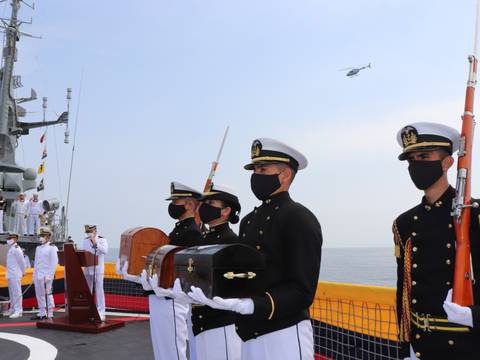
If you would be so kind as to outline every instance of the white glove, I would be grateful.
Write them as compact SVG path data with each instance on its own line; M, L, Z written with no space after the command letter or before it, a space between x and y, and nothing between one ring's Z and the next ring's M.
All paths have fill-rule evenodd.
M448 321L454 323L474 328L473 327L473 320L471 308L462 306L452 302L452 289L450 289L444 302L443 307L448 317Z
M158 286L158 275L154 273L153 277L149 278L149 282L151 287L157 296L162 298L165 297L173 297L173 293L172 289L165 289Z
M188 293L189 296L200 303L211 307L215 309L232 311L245 315L253 314L254 310L254 305L253 300L249 298L245 298L239 299L240 298L225 299L216 296L212 299L208 299L203 292L202 289L192 286L191 289L192 291Z
M184 304L189 304L193 303L193 299L188 296L185 292L184 293L181 286L181 282L179 278L177 278L174 283L174 285L172 291L172 297L177 301Z
M149 291L153 290L151 285L150 284L148 280L147 274L145 268L142 272L140 277L141 281L142 287L145 291Z
M213 298L214 302L219 305L221 309L232 311L244 315L248 315L253 314L254 310L254 304L252 298L238 298L224 299L217 296Z
M123 275L122 272L120 265L120 260L118 257L115 267L116 274L121 276Z
M139 276L132 275L128 274L128 261L125 261L124 265L121 271L121 276L122 274L123 279L140 284L141 284L141 280Z
M212 300L206 297L202 290L203 289L198 288L194 286L191 286L191 290L187 295L192 299L194 303L199 304L206 305L212 308L217 309L218 309L217 304Z

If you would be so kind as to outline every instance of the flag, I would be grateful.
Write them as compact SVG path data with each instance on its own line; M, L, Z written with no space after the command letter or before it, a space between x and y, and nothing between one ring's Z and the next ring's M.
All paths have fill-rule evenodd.
M43 134L42 135L40 139L40 143L43 143L46 139L46 132Z
M45 168L45 162L42 162L42 163L39 167L37 171L38 174L42 174L44 172Z
M46 158L47 156L47 149L46 147L43 151L42 156L41 160L42 158L42 160Z
M37 187L37 192L43 191L44 189L44 179L42 179Z

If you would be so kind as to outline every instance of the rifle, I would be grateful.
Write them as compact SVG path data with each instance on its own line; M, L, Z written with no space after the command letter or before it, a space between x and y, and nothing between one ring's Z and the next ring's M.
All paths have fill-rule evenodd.
M216 160L212 162L212 166L204 187L204 192L208 192L209 191L212 184L213 178L217 169L221 155L222 154L224 145L228 134L229 128L229 126L227 126L221 144Z
M215 175L224 146L228 134L229 128L229 126L227 126L221 143L220 148L215 161L212 162L212 164L210 172L205 183L203 191L204 193L209 191L212 185L214 175ZM202 228L202 224L199 213L197 208L195 219L196 223Z
M480 1L477 0L477 9L474 45L473 55L468 56L469 66L469 71L466 94L459 150L458 153L458 162L456 188L456 195L452 205L452 215L454 218L454 223L456 238L456 252L453 291L453 302L463 306L468 306L473 304L472 272L471 261L470 238L469 230L471 219L471 207L477 208L479 205L471 200L471 181L472 159L472 150L474 130L474 98L475 88L477 81L477 68L478 60L476 56L477 52L477 42L479 27Z

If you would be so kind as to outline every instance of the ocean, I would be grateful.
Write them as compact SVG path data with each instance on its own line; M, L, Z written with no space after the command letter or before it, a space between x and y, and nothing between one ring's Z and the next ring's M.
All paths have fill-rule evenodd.
M377 247L373 248L323 248L322 260L319 280L360 284L395 287L396 283L396 263L393 248L382 248ZM119 252L119 248L111 248L105 260L115 262L118 257Z

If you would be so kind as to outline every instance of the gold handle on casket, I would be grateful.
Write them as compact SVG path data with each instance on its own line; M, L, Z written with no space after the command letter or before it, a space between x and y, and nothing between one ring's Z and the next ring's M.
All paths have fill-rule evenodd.
M227 279L231 280L236 278L240 278L245 279L243 278L252 279L256 277L256 273L253 272L241 273L228 272L223 274L223 276Z

